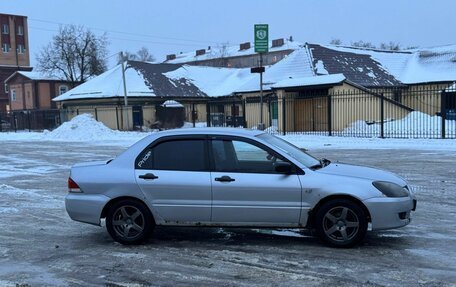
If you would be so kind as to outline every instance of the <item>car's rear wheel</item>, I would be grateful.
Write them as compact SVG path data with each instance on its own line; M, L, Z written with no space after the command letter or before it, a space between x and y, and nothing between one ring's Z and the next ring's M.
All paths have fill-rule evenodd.
M135 200L125 199L127 200L122 200L112 205L108 212L106 219L106 226L109 233L114 240L123 244L138 244L144 242L149 236L154 224L152 216L148 208L141 202Z
M317 234L322 240L332 246L339 247L351 247L361 242L364 238L366 234L368 224L367 217L361 207L352 201L343 199L337 200L337 199L325 203L317 210L315 218L315 226Z

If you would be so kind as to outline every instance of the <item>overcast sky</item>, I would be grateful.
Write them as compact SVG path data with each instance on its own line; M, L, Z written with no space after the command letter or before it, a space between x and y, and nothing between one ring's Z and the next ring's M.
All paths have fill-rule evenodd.
M341 39L344 44L360 40L369 41L375 44L392 41L400 43L402 47L413 46L426 47L456 43L453 32L456 25L456 1L450 0L419 1L379 0L375 1L357 0L317 0L313 1L297 0L226 0L222 1L212 0L169 0L163 1L129 0L0 0L0 12L28 16L30 51L33 66L35 62L35 54L49 42L58 29L60 24L75 24L87 26L99 35L106 31L109 41L109 56L122 50L137 51L143 46L148 47L158 61L164 60L165 55L216 46L224 43L235 44L247 41L253 41L253 24L258 23L268 23L270 31L270 39L293 36L295 41L326 44L334 38ZM114 57L111 57L110 66L114 65Z

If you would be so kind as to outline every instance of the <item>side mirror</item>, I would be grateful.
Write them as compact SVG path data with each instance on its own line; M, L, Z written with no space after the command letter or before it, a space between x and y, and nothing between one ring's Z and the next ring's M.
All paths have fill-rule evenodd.
M293 166L288 162L277 162L274 164L274 168L276 172L286 174L290 174L292 172Z

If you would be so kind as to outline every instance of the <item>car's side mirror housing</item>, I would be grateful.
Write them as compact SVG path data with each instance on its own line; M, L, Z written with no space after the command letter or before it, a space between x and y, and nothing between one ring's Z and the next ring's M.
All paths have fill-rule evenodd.
M275 171L279 173L288 174L292 173L293 167L291 163L287 162L276 162L274 165L274 167Z

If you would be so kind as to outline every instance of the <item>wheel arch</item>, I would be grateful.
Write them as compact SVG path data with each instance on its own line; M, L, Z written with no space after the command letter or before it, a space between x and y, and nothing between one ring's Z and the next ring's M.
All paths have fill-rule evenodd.
M314 228L315 214L316 214L318 209L324 204L330 201L335 200L340 200L342 199L351 201L360 207L366 215L368 222L371 222L371 215L368 209L362 202L362 201L355 197L351 195L345 194L333 194L335 195L330 195L325 197L321 199L320 200L309 212L308 221L307 219L306 227L310 228Z
M118 202L122 201L123 200L133 200L138 202L142 204L146 207L149 212L152 219L155 224L156 222L156 221L152 211L147 204L143 200L136 197L130 196L121 196L119 197L113 198L105 204L101 213L100 218L106 218L108 212L111 207Z

